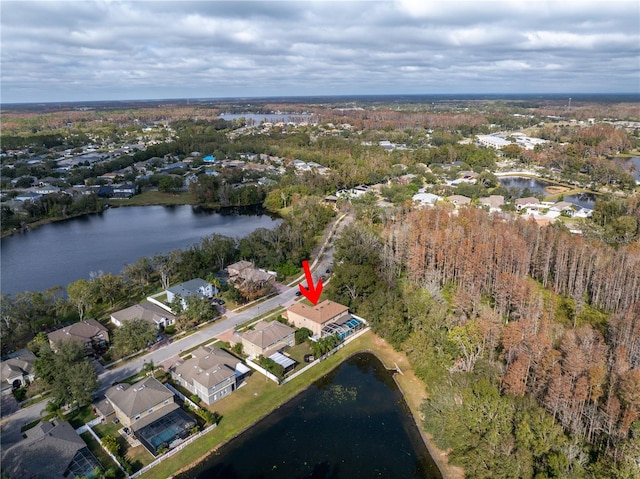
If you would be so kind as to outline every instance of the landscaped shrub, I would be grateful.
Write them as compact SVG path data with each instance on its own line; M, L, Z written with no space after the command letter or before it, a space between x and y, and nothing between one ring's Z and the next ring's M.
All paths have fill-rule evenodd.
M295 344L297 345L302 343L313 334L312 331L307 328L303 327L304 328L301 328L295 332Z
M266 370L274 375L280 382L284 377L284 367L273 360L269 358L265 358L262 354L258 359L258 363Z

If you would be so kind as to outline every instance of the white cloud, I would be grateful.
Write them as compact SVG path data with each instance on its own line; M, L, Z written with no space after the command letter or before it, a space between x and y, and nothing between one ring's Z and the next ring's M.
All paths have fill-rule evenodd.
M633 1L456 1L401 0L368 2L236 1L186 2L117 1L55 2L3 1L0 20L2 101L51 101L148 97L297 95L301 94L505 92L638 91L640 3Z

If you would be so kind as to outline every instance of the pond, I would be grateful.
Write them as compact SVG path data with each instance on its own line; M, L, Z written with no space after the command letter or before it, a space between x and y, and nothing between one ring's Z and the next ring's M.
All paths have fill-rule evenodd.
M511 188L518 188L522 192L526 187L532 194L537 193L547 196L548 194L545 190L545 188L553 184L537 178L520 177L516 176L509 176L507 177L500 177L498 180L502 186L508 189ZM594 209L596 195L592 193L580 193L562 197L562 200L572 203L582 208Z
M99 213L45 225L1 239L1 291L6 294L27 290L42 290L58 285L64 286L81 278L88 279L91 272L120 273L125 264L134 262L141 257L187 247L214 233L240 238L261 227L272 228L278 225L281 220L266 215L259 209L226 210L216 211L189 206L143 206L114 208Z
M551 183L535 178L512 176L500 177L498 180L502 186L508 189L511 188L517 188L521 191L527 188L533 193L540 193L546 196L545 188L551 185Z
M200 479L231 478L235 479L320 478L342 479L365 478L408 478L441 479L441 474L428 452L404 399L392 376L375 356L369 353L361 353L350 358L336 369L215 453L194 469L177 477L181 479Z

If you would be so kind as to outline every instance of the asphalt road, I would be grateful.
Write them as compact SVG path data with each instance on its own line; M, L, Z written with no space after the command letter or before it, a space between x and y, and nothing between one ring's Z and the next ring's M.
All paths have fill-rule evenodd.
M241 324L281 306L287 307L297 300L298 282L292 287L288 287L279 294L241 312L226 312L226 318L215 322L182 339L166 343L150 352L118 367L100 373L98 377L100 385L98 394L102 394L115 383L119 382L135 374L141 370L145 362L152 361L156 365L184 351L213 338ZM46 405L47 401L42 401L4 418L0 422L0 444L4 450L22 439L21 427L39 418ZM325 241L320 251L320 255L311 266L314 284L321 275L327 277L326 270L332 268L334 251L333 240L338 237L342 229L353 220L350 216L346 216L343 220L338 223L329 239ZM305 287L307 281L302 280Z

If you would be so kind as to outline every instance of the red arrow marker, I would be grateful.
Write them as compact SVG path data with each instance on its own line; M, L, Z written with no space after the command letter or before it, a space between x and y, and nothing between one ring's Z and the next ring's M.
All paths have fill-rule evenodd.
M317 304L323 288L322 277L318 281L317 288L313 283L313 279L309 268L308 261L304 260L302 263L306 278L308 287L306 289L300 282L299 287L301 292L313 305Z

